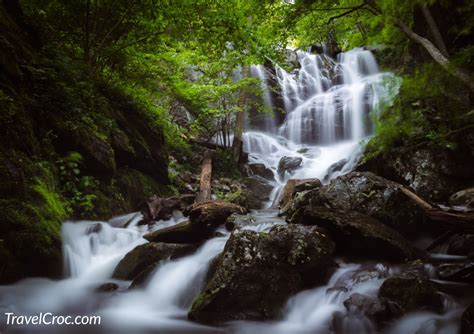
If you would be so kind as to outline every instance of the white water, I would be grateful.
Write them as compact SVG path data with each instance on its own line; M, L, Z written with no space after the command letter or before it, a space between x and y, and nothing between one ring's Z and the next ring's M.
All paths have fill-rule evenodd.
M317 178L323 180L330 166L344 159L348 160L344 167L333 175L334 177L352 170L360 157L365 140L372 132L371 114L382 104L389 104L398 91L400 81L390 73L379 73L377 64L371 52L361 49L356 49L340 54L337 61L324 54L320 55L297 51L297 58L301 68L291 73L276 65L276 73L285 107L286 117L283 124L279 124L277 135L272 126L265 125L260 131L247 131L243 136L245 152L249 153L250 163L263 163L275 173L276 184L267 206L276 205L278 198L278 194L288 179ZM301 168L291 173L286 173L282 179L277 172L279 160L285 156L303 158ZM253 75L261 80L263 92L263 101L266 106L273 106L267 85L267 79L261 66L254 66L252 70Z
M210 262L223 250L228 233L221 229L222 236L207 241L193 254L174 261L163 261L151 275L149 282L144 287L127 290L131 282L110 279L114 268L123 256L136 246L147 242L142 237L145 233L181 222L184 218L178 212L173 218L150 227L136 225L141 217L133 214L115 218L108 222L65 222L62 229L66 279L56 281L41 279L29 279L10 286L0 286L0 314L7 312L28 315L49 312L59 315L102 315L102 325L98 328L87 328L87 332L124 333L201 333L224 332L249 333L331 333L334 315L339 314L339 333L375 333L374 325L361 314L347 311L342 303L355 292L375 297L382 282L396 271L381 264L372 264L371 271L378 273L371 279L359 279L357 274L363 265L342 263L327 285L301 292L289 300L280 321L263 323L236 322L222 328L211 328L187 321L186 316L193 299L202 288L204 278ZM362 50L355 50L340 56L338 63L324 55L318 56L300 52L298 56L302 67L298 74L290 74L278 68L278 78L282 88L287 114L285 121L278 130L267 122L261 132L246 132L244 136L244 148L250 155L251 162L262 162L275 171L281 156L298 156L304 160L301 168L277 181L273 197L288 178L324 177L329 166L342 159L349 159L341 173L350 170L358 158L362 140L371 133L364 123L368 113L397 89L387 83L388 74L377 73L376 64L371 54ZM425 312L411 314L393 324L388 330L393 334L412 333L435 334L456 333L460 310L456 303L446 302L445 313L441 315ZM254 214L255 225L245 227L257 231L267 231L275 224L283 224L274 211L261 211ZM5 327L2 321L0 328L1 332L71 332L69 327ZM119 285L118 291L113 293L99 293L95 291L99 285L112 281ZM261 69L253 72L260 78L265 78ZM267 94L266 105L272 106L271 95Z

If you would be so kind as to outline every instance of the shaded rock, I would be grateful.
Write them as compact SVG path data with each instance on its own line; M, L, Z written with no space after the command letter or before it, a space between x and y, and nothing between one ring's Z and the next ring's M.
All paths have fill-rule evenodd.
M193 245L188 245L151 242L136 247L131 251L125 255L116 267L112 276L114 278L126 280L132 280L150 265L155 264L163 260L179 258L190 253L197 248Z
M417 310L430 310L438 312L441 312L443 308L442 300L440 295L437 291L434 284L430 280L423 277L394 277L386 280L382 285L377 296L382 300L387 300L397 304L403 313L406 313Z
M460 333L463 334L470 334L474 333L474 303L473 303L463 312L461 320L461 328Z
M464 282L474 284L474 262L468 263L457 263L443 264L438 267L438 275L440 279L449 281Z
M218 260L214 274L202 293L195 299L188 318L204 323L219 323L235 320L261 320L276 317L289 297L302 289L324 282L332 272L336 265L330 257L334 249L334 244L329 238L316 228L292 225L275 226L269 233L259 233L251 231L234 230Z
M342 170L347 163L348 161L347 159L343 159L331 165L328 169L324 178L325 181L328 181L335 172L342 171Z
M278 173L281 177L286 171L290 172L300 167L303 160L301 157L289 157L285 156L280 159L278 166Z
M407 259L413 259L425 256L424 252L413 247L411 243L408 241L396 231L385 225L373 218L355 211L337 211L323 207L308 206L296 211L290 222L293 224L316 225L327 230L332 238L336 243L338 253L353 255L361 255L373 258L379 258L397 261Z
M269 181L259 176L254 175L254 176L247 178L244 182L246 186L247 190L247 197L245 202L245 206L250 209L261 209L264 203L270 200L270 195L274 187Z
M457 192L449 197L449 204L452 205L464 205L472 207L474 207L474 188L469 188Z
M248 165L250 173L249 177L250 175L256 175L272 181L275 180L274 175L272 170L268 168L263 164L259 163L254 163L256 164L250 164Z
M228 217L234 213L243 214L248 213L247 209L235 204L222 201L207 201L196 203L186 208L184 214L188 216L190 220L168 227L146 234L144 238L152 242L179 243L197 243L205 240L213 236L213 233L216 227L225 223Z
M148 223L152 221L156 221L164 219L169 219L172 215L173 211L180 209L181 205L180 199L172 197L170 198L160 198L157 194L148 199L145 205L144 209L142 209L142 213L144 217L143 222Z
M247 209L241 206L232 203L221 201L206 201L204 202L196 203L190 206L185 209L184 214L189 217L190 221L194 223L206 225L214 227L225 223L226 219L233 214L245 214L249 211Z
M310 199L311 205L324 206L335 210L350 211L354 210L370 216L395 229L401 233L411 236L421 231L424 220L424 212L400 190L398 184L385 179L369 172L352 172L332 180L330 183L322 187L319 192L312 192L314 196Z
M396 318L402 315L402 312L398 305L394 303L387 300L382 300L357 293L353 293L347 301L346 299L343 303L346 309L350 312L357 313L361 313L372 321L380 328L385 324Z
M104 284L103 284L98 287L97 286L96 292L105 292L105 293L109 292L113 292L117 290L118 290L119 286L115 283L106 283Z
M232 214L226 221L225 226L228 231L231 231L236 228L240 228L251 225L255 224L255 220L253 219L251 215L242 215Z
M98 233L103 230L102 224L98 223L96 223L92 225L87 229L86 234Z
M449 239L447 253L454 255L463 255L470 256L474 255L474 234L466 234L464 235L460 234L454 236Z
M407 150L403 148L395 149L365 161L356 168L360 171L370 171L391 180L410 186L418 195L427 200L442 202L447 201L450 195L464 188L467 184L471 184L474 177L474 170L472 166L474 163L474 157L465 146L465 143L460 143L455 150L435 148L418 148L415 150Z
M288 180L280 196L279 203L280 208L282 208L282 211L285 211L297 192L300 192L313 189L318 188L322 185L320 180L316 178L309 179L292 179Z

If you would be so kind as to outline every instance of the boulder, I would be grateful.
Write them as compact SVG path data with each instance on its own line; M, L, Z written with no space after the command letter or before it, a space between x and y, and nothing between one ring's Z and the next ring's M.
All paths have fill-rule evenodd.
M162 260L179 258L190 253L197 248L193 245L189 245L165 243L150 242L136 247L131 251L125 255L116 267L112 276L113 278L127 280L134 280L142 271L146 270L149 266L153 266Z
M279 205L282 211L286 211L287 208L291 202L297 192L301 192L304 191L318 188L322 185L320 180L316 178L312 178L310 179L292 179L288 180L280 196L279 201Z
M190 319L203 323L213 324L236 320L262 320L276 317L279 313L289 297L301 290L325 282L334 270L336 265L331 258L334 248L333 242L323 233L315 227L311 227L292 225L280 225L272 228L269 233L249 231L234 230L217 262L214 274L203 291L195 300L189 315Z
M96 288L96 292L105 293L109 293L118 290L119 286L115 283L109 282L110 283L105 283L101 285Z
M328 169L324 178L324 181L329 181L332 175L336 172L342 171L345 165L346 165L348 161L347 159L343 159L331 165Z
M474 333L474 303L473 303L463 312L461 320L461 328L460 333L463 334L470 334Z
M269 181L259 176L254 175L254 176L245 179L244 183L245 183L247 190L247 196L245 206L250 209L261 209L264 203L270 200L270 195L274 187Z
M471 183L474 178L474 170L472 167L474 163L474 157L461 141L455 150L425 147L421 147L414 149L408 149L404 148L396 149L363 161L357 168L358 171L370 171L391 180L407 185L413 189L418 195L427 200L441 202L447 201L450 195L464 188Z
M474 256L474 234L459 234L450 238L448 245L447 253L453 255L459 255Z
M426 310L441 312L443 308L442 298L436 289L434 284L430 280L422 276L407 275L403 276L390 278L384 281L378 293L378 297L382 300L390 301L398 305L401 311L405 314L413 311Z
M295 170L299 168L300 167L303 160L301 157L289 157L285 156L280 159L278 166L278 175L283 176L286 171L290 172Z
M216 227L225 223L228 217L234 213L241 214L247 214L247 209L235 204L222 201L206 201L204 202L196 203L186 208L184 214L189 216L189 221L184 222L149 233L144 236L145 239L152 242L179 243L199 243L213 236L213 233Z
M355 211L346 211L329 209L325 207L311 206L307 206L296 211L290 221L293 224L315 225L323 228L328 231L330 236L336 243L336 251L341 254L367 256L371 258L383 259L397 261L408 259L414 259L426 256L423 251L417 249L408 241L396 231L373 218Z
M474 284L474 265L473 261L468 263L457 263L443 264L438 267L438 275L440 279L448 281L462 282Z
M254 164L250 164L248 165L250 173L249 177L250 175L256 175L272 181L276 180L275 179L274 176L273 171L265 166L264 164L260 163L256 163Z
M352 313L361 313L373 322L379 329L392 320L401 316L402 312L397 304L387 300L383 300L357 293L353 293L346 301L342 302L347 310Z
M385 179L369 172L352 172L332 180L330 183L321 187L320 191L312 192L312 197L303 202L311 202L311 205L321 206L325 206L334 210L349 211L356 211L372 217L393 228L403 234L411 236L422 230L424 219L424 214L422 210L399 189L400 185Z
M469 188L457 192L450 196L449 200L449 204L454 206L455 205L469 206L474 208L474 188Z
M162 198L156 195L154 195L147 200L145 205L142 211L143 217L143 223L147 223L164 219L169 219L172 215L173 211L180 209L181 205L180 199L171 197L172 198Z

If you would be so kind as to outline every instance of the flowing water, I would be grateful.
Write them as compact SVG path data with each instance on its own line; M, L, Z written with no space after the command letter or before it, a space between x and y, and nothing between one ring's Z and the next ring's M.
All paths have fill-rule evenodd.
M154 230L181 222L185 219L178 211L173 218L150 227L136 225L141 218L138 213L115 218L107 222L65 222L62 229L66 278L58 281L37 278L24 280L12 286L0 286L0 313L13 312L17 315L31 315L48 312L58 315L98 315L102 317L101 326L81 327L5 326L4 321L0 323L0 332L25 333L45 332L50 333L91 332L104 333L228 333L376 333L376 327L361 314L345 308L342 302L356 292L374 297L385 279L397 273L398 268L378 263L346 263L340 259L340 266L326 285L298 293L289 300L280 320L272 322L234 322L220 328L208 327L188 321L186 316L193 299L203 287L205 276L210 263L223 249L229 235L224 229L219 230L221 236L210 239L194 253L177 260L167 260L160 263L145 286L129 289L131 282L111 279L112 272L122 257L136 246L147 242L142 235ZM369 51L358 49L342 54L335 60L326 55L316 55L299 51L297 55L300 66L298 71L289 73L277 66L275 70L286 114L283 124L278 124L269 112L262 127L244 133L244 149L249 155L250 162L263 163L274 172L276 182L269 206L275 203L279 191L289 178L325 178L330 166L345 159L340 169L330 176L335 177L352 169L356 163L366 138L372 133L370 114L375 113L380 103L389 103L398 88L398 81L390 73L379 73L374 57ZM397 321L387 331L394 334L417 333L429 334L456 333L462 308L446 295L444 313L416 312ZM255 224L245 227L260 232L267 231L276 224L285 224L275 210L262 210L253 213ZM264 104L270 109L275 109L268 85L267 70L260 66L253 66L252 73L262 81ZM277 170L282 156L302 158L302 164L298 169L280 175ZM115 282L119 288L115 293L101 293L96 291L100 284ZM432 267L426 266L427 273L433 275ZM371 272L368 279L363 273Z

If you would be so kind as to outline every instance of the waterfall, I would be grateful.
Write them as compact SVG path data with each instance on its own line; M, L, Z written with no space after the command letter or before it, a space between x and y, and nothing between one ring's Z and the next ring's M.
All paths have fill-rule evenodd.
M275 72L286 115L284 121L278 125L278 131L269 130L267 125L244 133L244 151L249 153L249 163L262 163L275 172L276 187L281 188L289 178L307 178L314 177L327 180L328 167L338 162L345 161L344 165L333 176L350 171L355 165L362 152L361 147L373 132L372 115L382 103L390 103L392 98L397 94L400 82L392 73L380 73L372 52L359 48L338 55L337 59L333 59L327 54L314 54L302 51L295 51L299 67L292 72L288 72L276 64ZM301 167L282 176L277 173L279 161L284 156L302 158ZM264 91L262 103L272 107L268 84L268 79L262 66L252 66L252 74L261 80L261 87ZM267 206L276 204L278 191L273 191L273 197Z

